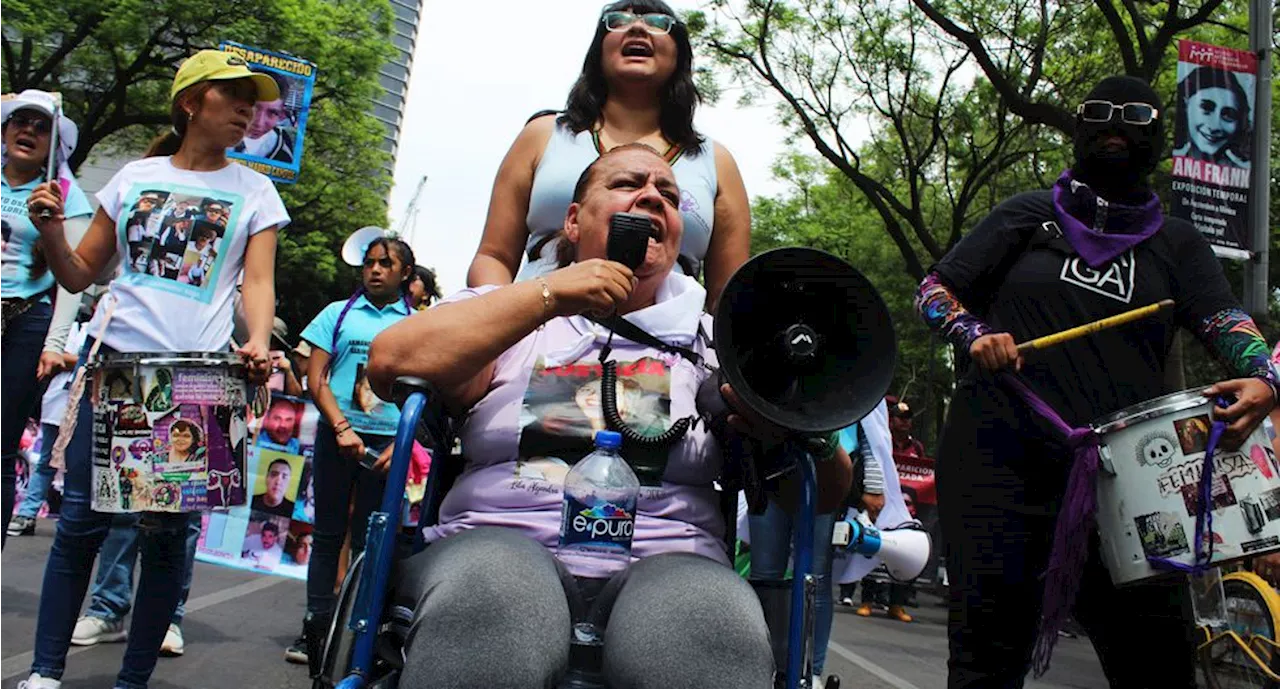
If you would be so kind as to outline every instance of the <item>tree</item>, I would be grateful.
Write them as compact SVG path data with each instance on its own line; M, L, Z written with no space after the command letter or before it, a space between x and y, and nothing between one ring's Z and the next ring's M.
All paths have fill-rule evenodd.
M949 350L944 341L934 336L917 315L913 302L917 281L903 270L897 248L883 241L877 214L843 174L812 157L791 152L775 166L775 175L790 185L788 192L777 198L759 197L753 201L752 253L784 246L807 246L830 252L849 262L870 280L888 306L897 339L898 355L890 392L910 401L920 413L919 429L922 441L932 447L950 385Z
M76 170L92 153L103 152L132 157L139 155L146 141L169 125L169 88L179 63L191 53L229 40L305 57L319 65L299 183L279 187L293 220L281 237L277 271L278 311L294 332L327 302L348 294L355 274L335 260L342 240L356 227L387 224L385 198L391 182L384 168L388 158L380 149L382 126L368 113L368 105L380 92L377 69L394 54L390 38L392 14L387 0L97 0L56 4L16 0L7 3L0 53L8 90L38 88L63 92L66 112L80 126L79 144L69 163Z
M1119 72L1155 82L1169 59L1174 39L1205 24L1218 25L1214 14L1224 7L1224 0L1202 0L1198 5L1187 6L1176 0L1161 2L1139 2L1135 0L1096 0L1080 3L1049 3L1043 0L1004 0L994 3L974 3L963 0L911 0L933 23L967 48L990 83L1013 113L1028 123L1047 125L1068 135L1075 131L1074 113L1066 108L1102 77ZM1080 61L1081 52L1061 51L1060 47L1079 47L1093 60Z
M987 187L996 177L1021 162L1035 164L1049 149L1027 126L1017 121L989 87L959 83L970 52L932 27L922 14L904 3L869 0L750 0L741 11L724 1L712 2L715 21L695 12L688 21L701 49L753 97L768 89L781 98L780 114L784 124L806 135L820 155L843 174L868 202L904 259L906 271L917 280L923 278L926 266L943 256L987 205ZM871 132L866 147L857 142Z
M781 122L805 138L864 195L902 255L908 273L922 278L925 265L943 256L975 219L989 210L1013 181L1025 191L1028 179L1046 187L1069 161L1067 139L1074 130L1074 113L1069 110L1101 77L1121 71L1154 81L1169 80L1174 37L1208 31L1237 31L1214 17L1240 13L1242 1L1206 0L1191 8L1178 2L1139 3L1134 0L1097 0L1085 3L1049 3L1042 0L713 0L709 14L694 12L687 19L701 52L711 58L718 72L745 88L750 98L768 92L778 97ZM877 154L880 165L867 165L867 153ZM965 79L976 67L982 77Z

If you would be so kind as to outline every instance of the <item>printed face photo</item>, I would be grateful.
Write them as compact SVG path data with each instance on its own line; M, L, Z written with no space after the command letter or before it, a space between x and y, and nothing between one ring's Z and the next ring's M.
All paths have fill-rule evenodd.
M267 450L260 447L254 472L252 496L250 506L252 510L277 516L288 519L292 517L295 509L295 501L305 460L302 456L273 450Z
M297 489L293 481L293 468L290 462L282 458L273 459L268 465L262 483L262 491L255 494L266 496L273 504L287 498L291 488Z
M284 549L288 564L305 565L309 564L314 538L311 525L294 522L290 525Z
M259 101L254 104L253 114L243 140L229 151L233 154L283 166L294 166L296 162L299 137L298 126L307 88L307 82L298 77L251 65L253 71L269 75L275 80L280 92L280 97L271 101Z
M365 365L362 363L357 365L357 370L352 392L352 402L361 411L368 414L374 413L381 406L381 401L373 391L365 371Z
M1207 447L1210 425L1210 421L1208 415L1202 415L1182 420L1175 421L1173 425L1182 451L1185 456L1204 452Z
M303 403L283 398L274 398L263 420L259 438L260 445L264 440L274 445L282 447L290 447L290 441L298 438L301 420L303 415Z
M289 519L258 512L252 510L241 547L241 558L253 567L261 569L273 569L280 564L284 551L284 544L289 532Z
M1191 95L1186 102L1189 135L1192 143L1199 150L1210 155L1216 155L1225 147L1241 125L1240 120L1242 113L1235 93L1225 88L1210 87L1202 89Z

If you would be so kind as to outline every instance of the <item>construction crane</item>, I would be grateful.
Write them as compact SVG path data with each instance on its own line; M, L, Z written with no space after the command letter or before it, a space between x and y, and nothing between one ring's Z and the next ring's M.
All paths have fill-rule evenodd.
M428 177L423 175L406 209L405 213L397 230L397 234L403 238L410 246L414 246L414 232L416 228L419 215L419 203Z

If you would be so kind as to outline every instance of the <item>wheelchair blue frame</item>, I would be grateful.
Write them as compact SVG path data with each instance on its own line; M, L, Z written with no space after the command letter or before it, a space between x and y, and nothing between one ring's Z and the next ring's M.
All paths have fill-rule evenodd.
M366 689L374 661L375 644L393 566L397 534L404 505L404 491L411 460L416 431L427 402L426 394L415 390L404 401L395 439L395 446L380 510L370 516L365 558L355 605L349 625L355 637L349 669L344 679L337 684L337 689ZM813 602L817 581L811 571L815 546L813 539L799 538L794 555L788 646L787 689L810 687L811 657L813 633ZM816 508L816 478L814 462L809 454L802 454L799 464L801 476L801 509L797 517L797 533L813 534ZM439 471L434 467L428 474L422 514L425 521L428 507L436 504ZM443 464L445 448L435 454Z

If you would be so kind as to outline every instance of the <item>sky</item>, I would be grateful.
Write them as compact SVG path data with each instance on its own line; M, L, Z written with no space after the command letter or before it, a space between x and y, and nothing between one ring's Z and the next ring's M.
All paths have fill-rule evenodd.
M529 116L542 109L561 109L590 43L603 1L563 0L541 6L507 0L491 0L482 3L424 0L390 200L392 227L409 236L419 263L436 269L445 295L465 286L465 275L481 236L493 181L501 160ZM700 106L694 123L700 132L726 146L736 158L750 196L779 194L786 188L769 173L774 160L785 150L784 135L769 104L739 109L736 92L726 89L716 107ZM420 196L413 226L402 228L410 202L424 174L428 178ZM697 8L698 2L667 0L679 12Z

